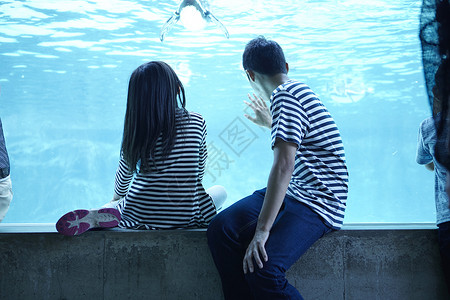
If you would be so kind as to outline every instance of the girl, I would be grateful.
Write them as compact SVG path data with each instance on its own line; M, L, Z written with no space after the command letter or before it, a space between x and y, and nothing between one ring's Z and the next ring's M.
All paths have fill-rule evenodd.
M119 227L134 229L162 229L206 227L226 199L225 189L217 185L205 191L202 184L207 155L206 142L206 124L201 115L193 112L189 113L185 108L186 101L183 85L171 67L164 62L152 61L138 67L132 74L129 82L127 104L119 165L115 178L115 188L113 200L102 208L94 210L76 210L63 215L56 224L57 231L65 235L77 235L93 228Z

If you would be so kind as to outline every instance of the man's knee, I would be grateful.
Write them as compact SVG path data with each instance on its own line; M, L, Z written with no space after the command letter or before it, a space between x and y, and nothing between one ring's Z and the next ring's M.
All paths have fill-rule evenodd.
M257 266L254 271L245 275L246 280L252 292L256 295L261 294L261 295L266 294L276 293L285 289L288 283L285 277L285 272L280 267L268 265L265 265L261 270Z

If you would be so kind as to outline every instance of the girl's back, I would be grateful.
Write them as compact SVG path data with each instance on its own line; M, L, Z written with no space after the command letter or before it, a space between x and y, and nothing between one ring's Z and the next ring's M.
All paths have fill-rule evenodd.
M154 159L148 172L137 171L134 178L123 158L120 161L115 182L115 192L120 196L125 197L119 206L122 216L122 220L119 226L126 228L143 229L161 229L195 227L205 227L216 213L212 199L205 191L201 182L204 173L207 154L206 147L206 128L205 121L199 113L190 113L189 117L184 115L180 109L177 113L177 120L176 125L177 131L175 143L170 153L164 158L162 147L163 137L159 137L155 147ZM128 192L127 190L131 180L133 180Z

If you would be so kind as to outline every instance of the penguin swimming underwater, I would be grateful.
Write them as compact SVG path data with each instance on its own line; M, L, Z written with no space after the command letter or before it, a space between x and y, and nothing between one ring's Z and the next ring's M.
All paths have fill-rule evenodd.
M228 40L229 34L225 26L207 9L208 5L207 0L181 0L179 5L177 9L173 14L166 22L163 26L161 30L160 37L161 43L164 39L166 34L170 31L174 24L178 22L184 10L194 10L201 15L202 19L208 22L213 22L222 30Z

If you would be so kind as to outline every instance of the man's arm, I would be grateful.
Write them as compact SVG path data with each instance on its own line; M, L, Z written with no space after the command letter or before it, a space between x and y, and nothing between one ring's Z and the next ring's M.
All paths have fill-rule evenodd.
M267 189L263 205L259 216L255 234L247 249L243 262L243 269L245 273L254 271L253 260L255 260L259 268L263 268L263 264L262 260L267 261L268 257L264 247L269 235L273 224L279 212L285 197L286 193L295 165L295 156L297 148L296 144L285 142L284 140L277 138L274 147L274 160L268 181Z

